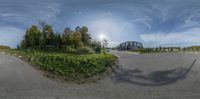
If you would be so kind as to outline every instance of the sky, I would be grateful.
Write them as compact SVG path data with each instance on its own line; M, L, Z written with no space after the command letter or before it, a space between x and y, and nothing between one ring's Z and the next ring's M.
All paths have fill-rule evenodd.
M113 47L124 41L138 41L143 43L145 47L173 46L179 46L183 47L185 46L200 45L200 0L0 0L0 45L7 45L12 47L16 47L16 46L22 39L26 29L35 23L37 25L39 21L44 21L53 25L55 31L62 33L65 27L69 27L74 28L77 26L87 26L92 37L96 39L103 35L109 42L109 46Z

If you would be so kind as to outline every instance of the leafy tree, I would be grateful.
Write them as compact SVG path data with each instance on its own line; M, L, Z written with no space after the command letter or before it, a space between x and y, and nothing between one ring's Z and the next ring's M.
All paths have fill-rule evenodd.
M83 27L79 29L79 31L81 34L81 41L83 42L84 46L88 46L91 40L90 34L88 32L88 28L84 26Z
M96 40L92 40L90 43L90 47L94 49L93 50L97 53L100 53L101 51L101 42Z
M102 42L102 47L105 48L107 47L108 43L109 42L105 39L103 39Z
M40 35L39 39L40 37L39 42L40 40L39 45L40 50L41 49L45 49L46 48L47 40L45 33L40 33Z
M27 44L25 40L22 40L20 44L20 49L24 49L28 48Z
M62 42L61 36L60 33L56 33L54 37L54 46L59 49L61 48Z
M78 32L74 32L73 35L73 39L74 47L77 48L84 46L83 45L83 43L81 41L81 33L77 31Z
M38 26L33 25L32 27L27 30L25 35L24 38L24 39L21 44L24 45L22 46L26 48L27 47L36 48L37 45L38 47L39 43L39 38L38 38L40 34L40 30L36 27Z
M43 27L42 33L44 33L46 37L46 44L49 45L53 45L54 41L53 43L54 36L54 32L52 26L48 24L45 24Z
M51 50L55 48L60 50L63 49L67 51L65 52L75 52L78 50L80 51L85 50L85 51L92 48L92 50L96 50L95 51L100 53L101 51L101 43L98 41L91 41L92 38L88 32L88 28L84 26L80 28L81 27L76 27L74 31L69 28L65 28L63 33L61 37L61 34L59 33L54 33L53 27L51 25L41 21L39 24L40 26L40 28L34 25L27 29L23 39L18 47L18 48L23 49L28 49L26 48L33 49L38 49L38 48L42 50ZM103 44L103 46L107 47L107 41L105 40ZM92 52L91 50L90 52Z
M73 31L69 28L65 28L62 38L62 44L64 48L68 47L72 47L73 45Z

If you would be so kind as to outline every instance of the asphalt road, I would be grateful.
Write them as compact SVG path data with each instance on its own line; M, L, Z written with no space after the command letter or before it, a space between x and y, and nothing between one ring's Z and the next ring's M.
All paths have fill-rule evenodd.
M30 66L26 63L15 57L2 54L0 54L0 99L200 99L200 54L182 53L172 53L150 54L145 54L141 55L132 53L113 51L111 53L118 55L120 57L119 62L119 68L110 76L95 83L79 85L78 84L58 82L45 77L35 69Z

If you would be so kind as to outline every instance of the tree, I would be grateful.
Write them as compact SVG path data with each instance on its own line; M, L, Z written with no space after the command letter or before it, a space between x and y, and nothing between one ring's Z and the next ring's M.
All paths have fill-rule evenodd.
M77 31L73 33L73 39L74 47L77 48L84 46L83 45L83 43L81 41L81 33Z
M73 31L69 28L65 28L62 38L62 43L64 48L68 47L72 47L73 45Z
M22 40L20 44L20 49L26 49L28 47L26 41L24 40Z
M39 45L39 40L40 30L36 27L38 26L33 25L33 26L30 27L32 28L27 29L26 34L25 32L24 40L22 40L21 45L22 48L28 48L26 47L37 48L35 47Z
M105 48L107 47L108 43L109 42L105 39L103 39L102 42L102 47Z
M102 42L103 52L105 53L108 43L109 42L105 39L103 39Z
M88 28L84 26L83 27L79 29L78 27L77 31L78 29L81 34L81 41L83 42L84 46L88 46L91 40L90 34L88 32Z
M94 49L93 50L97 53L101 53L101 42L96 40L92 40L90 43L90 47Z
M60 33L56 33L54 37L54 46L59 49L61 48L62 42L61 36Z
M45 24L43 27L42 34L43 32L46 38L46 44L49 45L53 45L53 42L52 42L54 38L54 32L52 26L48 24Z
M40 38L39 42L40 40L39 45L40 50L41 49L45 49L47 44L47 39L45 33L40 33L40 37L38 38Z
M59 33L55 33L52 26L49 24L44 23L46 22L40 21L39 23L40 27L38 29L38 27L34 25L27 29L23 39L18 47L18 48L23 49L28 49L26 48L32 49L49 50L53 50L55 47L57 51L57 49L61 49L62 47L62 50L74 49L74 50L85 47L92 47L95 51L97 47L98 48L101 50L101 46L100 42L96 41L95 42L91 42L91 37L89 33L88 32L88 28L84 26L80 28L81 27L76 27L74 31L69 28L70 27L65 28L63 33L61 37L61 34Z

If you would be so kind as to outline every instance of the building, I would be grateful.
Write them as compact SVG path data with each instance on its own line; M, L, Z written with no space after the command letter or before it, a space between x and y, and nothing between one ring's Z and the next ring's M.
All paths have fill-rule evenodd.
M128 42L124 42L117 46L117 50L126 50L137 51L141 49L142 47L143 49L143 44L139 42L133 41L126 41Z
M155 48L145 48L146 51L151 52L176 52L181 51L181 48L179 47L159 47Z

